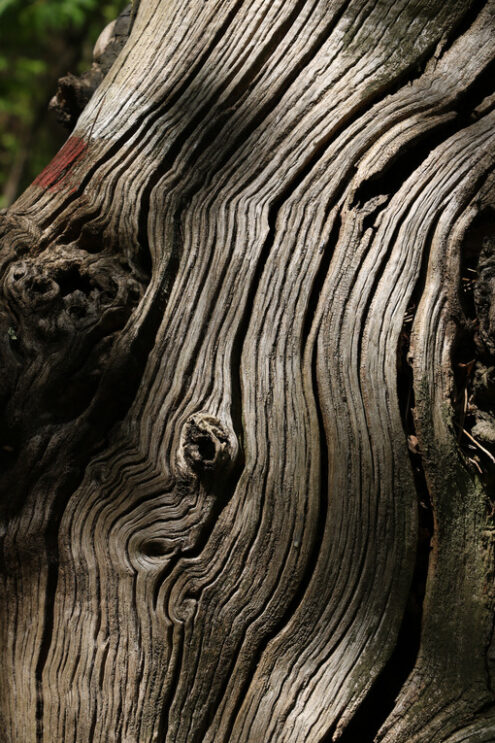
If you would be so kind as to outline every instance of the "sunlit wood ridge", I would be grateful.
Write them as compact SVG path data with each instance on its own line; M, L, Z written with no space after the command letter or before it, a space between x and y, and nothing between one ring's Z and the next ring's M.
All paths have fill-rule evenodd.
M0 220L1 479L0 740L6 743L494 743L495 733L493 693L495 378L495 189L495 2L420 0L141 0L127 43L83 112L64 149Z

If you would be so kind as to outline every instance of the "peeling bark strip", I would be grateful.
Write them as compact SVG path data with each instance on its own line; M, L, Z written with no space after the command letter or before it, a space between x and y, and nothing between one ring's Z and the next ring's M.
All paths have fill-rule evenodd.
M1 526L0 717L3 743L327 743L458 743L494 741L494 439L494 319L493 214L495 210L495 2L388 0L141 1L126 47L81 116L69 143L0 221ZM416 638L416 657L403 651L409 627Z

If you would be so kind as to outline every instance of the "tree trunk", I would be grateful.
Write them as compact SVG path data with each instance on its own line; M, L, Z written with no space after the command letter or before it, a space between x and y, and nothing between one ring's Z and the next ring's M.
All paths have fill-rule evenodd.
M494 1L324 0L142 0L127 44L57 157L4 216L0 227L1 479L2 589L0 734L6 743L367 743L473 743L495 741L494 669L495 277L495 190Z

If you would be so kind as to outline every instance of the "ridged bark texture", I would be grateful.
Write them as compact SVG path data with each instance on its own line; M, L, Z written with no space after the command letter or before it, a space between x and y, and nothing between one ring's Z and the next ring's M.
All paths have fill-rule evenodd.
M495 257L495 2L421 0L141 0L129 39L57 157L0 221L1 480L0 739L3 743L485 743L495 740L494 673Z

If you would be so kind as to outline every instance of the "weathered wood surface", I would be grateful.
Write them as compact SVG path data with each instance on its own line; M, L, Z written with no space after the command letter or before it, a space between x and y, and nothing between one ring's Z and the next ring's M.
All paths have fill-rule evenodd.
M141 1L128 43L83 114L64 149L1 221L1 487L2 579L0 697L1 740L7 743L323 743L330 740L441 743L495 740L493 692L493 440L494 343L493 284L495 2L376 0ZM484 441L470 432L483 423Z

